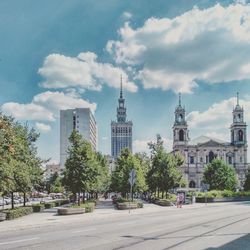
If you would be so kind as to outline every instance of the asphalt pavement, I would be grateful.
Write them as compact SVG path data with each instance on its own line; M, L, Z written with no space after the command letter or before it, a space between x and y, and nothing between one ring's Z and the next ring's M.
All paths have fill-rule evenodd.
M53 209L41 214L34 214L12 221L7 221L0 224L0 249L20 249L25 250L34 249L39 250L44 249L48 250L81 249L151 249L155 250L160 249L205 249L209 250L216 249L250 249L250 202L225 203L204 205L204 204L187 205L182 208L170 207L161 207L150 204L144 204L146 208L128 211L121 211L115 210L109 201L101 203L93 214L89 214L66 216L63 217L54 215L57 210Z

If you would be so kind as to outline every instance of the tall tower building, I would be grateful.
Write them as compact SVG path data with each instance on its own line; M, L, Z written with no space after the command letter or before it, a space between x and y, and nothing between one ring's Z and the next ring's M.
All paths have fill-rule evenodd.
M90 109L91 108L74 108L76 109L61 110L60 113L60 164L61 168L64 168L64 166L67 156L67 152L69 145L69 140L68 140L71 134L74 129L78 131L82 136L82 137L90 142L92 146L93 150L97 151L97 144L98 138L97 125L94 117Z
M129 148L132 152L132 125L133 127L132 121L127 121L126 115L125 100L123 97L122 81L122 77L121 76L120 89L120 96L118 100L117 115L117 121L112 121L111 124L111 155L113 158L117 158L121 152L122 148Z
M173 146L174 148L177 146L187 146L189 138L188 135L188 127L185 116L185 109L181 104L181 95L179 92L179 105L176 107L175 112L175 121L173 127Z

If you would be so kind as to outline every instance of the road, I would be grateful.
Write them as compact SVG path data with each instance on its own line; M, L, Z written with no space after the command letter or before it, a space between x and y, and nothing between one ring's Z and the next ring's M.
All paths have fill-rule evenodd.
M240 203L232 203L186 206L181 209L173 208L147 209L142 212L133 210L130 214L126 211L122 211L117 213L110 208L109 215L100 216L93 219L85 220L83 215L70 219L42 225L38 227L21 227L17 230L5 231L2 230L0 236L0 249L20 249L25 250L34 249L39 250L43 249L47 250L82 249L151 249L155 250L160 249L190 249L194 250L199 249L250 249L250 202L244 202ZM60 216L51 216L48 221ZM0 224L0 229L5 225Z

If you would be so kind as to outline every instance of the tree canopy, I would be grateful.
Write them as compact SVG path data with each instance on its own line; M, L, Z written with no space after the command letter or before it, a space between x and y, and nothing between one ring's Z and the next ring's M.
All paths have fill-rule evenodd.
M223 160L216 158L210 163L205 166L204 174L203 178L203 182L210 185L210 189L213 190L213 189L218 190L234 190L237 186L238 183L236 175L234 168L229 165L226 164Z

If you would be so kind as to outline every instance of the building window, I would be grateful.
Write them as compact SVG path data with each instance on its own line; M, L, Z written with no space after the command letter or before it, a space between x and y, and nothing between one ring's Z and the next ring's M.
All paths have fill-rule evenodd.
M184 131L181 129L179 132L179 141L184 141Z
M189 186L189 188L195 188L196 185L194 181L190 181Z
M232 164L232 157L230 155L228 158L228 163L231 164Z
M190 156L190 164L194 164L194 156Z
M203 162L203 158L201 156L200 160L201 164Z
M240 163L242 163L242 157L240 157Z
M242 142L243 140L243 132L244 131L240 130L238 132L239 141Z
M209 157L208 161L209 159L209 163L211 163L215 157L214 153L211 151L209 153L208 159Z

